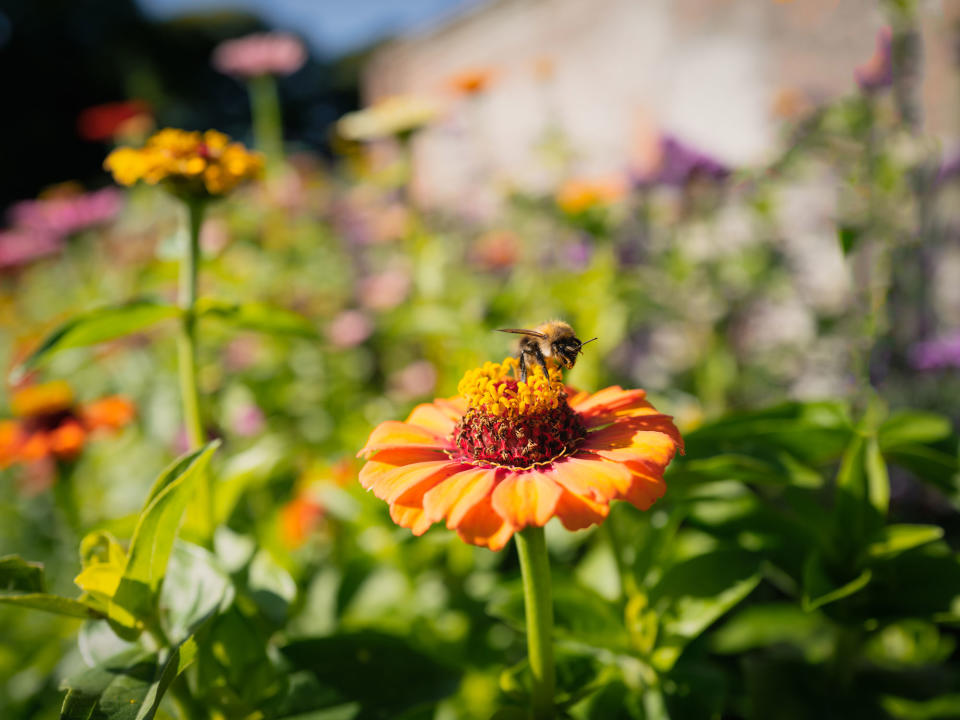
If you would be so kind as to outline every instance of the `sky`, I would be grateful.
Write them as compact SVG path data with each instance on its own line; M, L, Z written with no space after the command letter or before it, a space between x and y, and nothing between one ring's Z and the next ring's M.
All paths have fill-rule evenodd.
M328 57L337 57L362 48L392 35L429 28L472 7L482 4L486 0L136 0L147 16L167 20L184 14L230 9L249 12L258 16L277 29L295 32L307 40L316 54Z

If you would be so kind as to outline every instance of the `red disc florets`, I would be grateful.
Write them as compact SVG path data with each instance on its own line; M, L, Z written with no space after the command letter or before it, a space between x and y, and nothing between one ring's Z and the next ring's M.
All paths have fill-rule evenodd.
M564 402L556 408L540 413L527 414L517 417L488 415L476 409L470 409L461 419L454 431L453 438L457 448L454 456L456 460L519 468L524 468L547 463L564 455L572 453L586 436L586 430L578 415Z

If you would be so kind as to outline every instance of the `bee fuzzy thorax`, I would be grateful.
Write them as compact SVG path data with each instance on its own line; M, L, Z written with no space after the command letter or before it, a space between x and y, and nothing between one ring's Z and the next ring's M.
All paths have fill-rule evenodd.
M561 368L568 369L573 368L584 343L579 340L573 329L568 323L558 320L542 323L534 329L513 328L500 330L504 332L518 334L525 336L519 341L518 363L519 373L518 377L522 381L526 380L528 365L532 363L539 365L546 375L548 368L548 360Z

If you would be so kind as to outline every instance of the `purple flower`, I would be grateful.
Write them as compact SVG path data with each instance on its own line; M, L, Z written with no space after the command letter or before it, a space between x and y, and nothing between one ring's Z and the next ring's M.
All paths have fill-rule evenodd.
M45 232L24 228L0 232L0 269L17 268L44 257L58 253L63 247L63 242L60 236Z
M919 343L912 347L910 353L910 362L914 368L921 371L960 367L960 334L939 338Z
M123 192L114 188L107 188L89 193L55 195L51 197L19 202L10 209L9 218L13 225L28 231L59 236L66 236L111 220L121 209L123 202Z
M938 186L951 180L960 174L960 151L954 151L953 153L942 160L935 179L935 184Z
M893 83L892 40L892 28L884 26L877 33L874 53L869 60L855 69L854 74L855 80L862 91L870 93L889 88Z
M592 245L585 239L581 239L566 246L564 253L564 259L566 263L571 269L578 270L582 270L586 268L589 263L592 256Z
M656 159L652 167L642 171L634 177L634 184L639 187L647 187L658 185L682 187L694 180L700 178L720 183L731 174L731 170L726 164L671 135L666 134L661 137Z

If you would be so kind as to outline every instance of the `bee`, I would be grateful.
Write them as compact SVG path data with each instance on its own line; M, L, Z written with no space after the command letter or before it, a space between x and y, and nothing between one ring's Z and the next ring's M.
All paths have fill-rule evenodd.
M518 354L520 382L525 382L527 378L527 361L536 361L542 368L545 376L549 377L547 361L548 358L558 363L564 369L572 369L584 345L597 339L596 337L584 342L577 338L573 329L568 323L561 321L552 321L541 324L534 329L502 329L498 331L524 335L520 341Z

